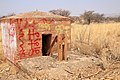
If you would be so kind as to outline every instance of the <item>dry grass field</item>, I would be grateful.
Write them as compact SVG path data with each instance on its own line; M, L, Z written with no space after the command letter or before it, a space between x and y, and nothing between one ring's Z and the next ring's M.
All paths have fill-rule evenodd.
M95 24L96 23L88 25L72 24L72 26L71 37L72 47L73 49L77 49L80 53L78 54L82 54L93 55L97 57L99 56L101 59L106 61L107 59L107 61L120 60L120 23L113 23Z

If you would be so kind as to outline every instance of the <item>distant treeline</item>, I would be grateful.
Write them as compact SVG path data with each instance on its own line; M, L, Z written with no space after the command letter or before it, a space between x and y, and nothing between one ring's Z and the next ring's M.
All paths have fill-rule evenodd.
M68 10L60 9L58 9L54 10L48 11L54 14L60 15L63 16L69 17L72 21L73 22L84 24L97 23L103 23L116 22L120 22L120 16L116 17L105 17L104 14L97 13L94 11L86 11L82 14L79 16L70 16L70 11Z
M13 13L10 13L12 14L9 14L5 16L0 17L1 18L3 18L13 16L17 14Z
M92 23L103 23L116 22L120 22L120 16L116 17L105 17L104 14L97 13L94 11L86 11L82 14L78 16L70 16L71 12L68 10L61 9L58 9L54 10L50 10L49 12L54 14L63 16L68 17L70 18L73 23L89 24ZM10 16L14 16L15 14L16 13L11 13L13 14L10 14L6 16L2 16L1 18L9 17Z

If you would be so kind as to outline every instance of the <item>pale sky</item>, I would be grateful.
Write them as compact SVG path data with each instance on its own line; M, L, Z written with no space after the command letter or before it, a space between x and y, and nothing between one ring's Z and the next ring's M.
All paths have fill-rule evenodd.
M46 12L50 10L62 8L60 9L66 9L70 11L71 13L71 15L79 15L85 11L86 10L94 10L96 12L108 14L116 13L120 13L120 0L1 0L0 3L0 16L7 15L14 12L15 13L22 13L31 11L35 11L36 9L40 11L44 11Z

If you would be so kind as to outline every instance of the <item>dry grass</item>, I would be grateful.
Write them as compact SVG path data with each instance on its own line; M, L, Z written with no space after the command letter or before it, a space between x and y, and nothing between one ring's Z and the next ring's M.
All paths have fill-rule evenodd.
M99 57L103 60L110 60L108 61L115 60L120 60L120 23L111 23L107 24L106 23L102 24L96 24L84 25L76 24L72 24L72 29L71 33L72 37L71 35L72 49L74 49L80 51L81 54L93 55L97 57Z

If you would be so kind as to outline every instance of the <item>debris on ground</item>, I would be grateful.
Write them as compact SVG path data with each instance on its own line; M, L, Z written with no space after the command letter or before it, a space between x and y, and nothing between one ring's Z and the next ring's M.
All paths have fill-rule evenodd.
M84 56L82 57L78 55L70 54L69 53L68 60L66 61L58 61L51 57L46 56L42 57L37 57L25 59L17 63L17 66L11 65L7 63L4 63L0 64L0 80L119 80L120 78L120 62L112 63L107 65L103 63L103 62L96 58L91 56Z

